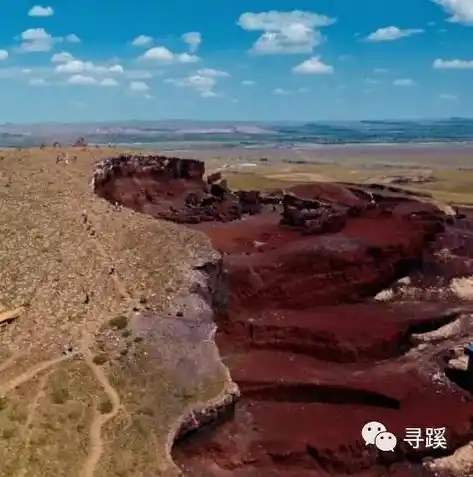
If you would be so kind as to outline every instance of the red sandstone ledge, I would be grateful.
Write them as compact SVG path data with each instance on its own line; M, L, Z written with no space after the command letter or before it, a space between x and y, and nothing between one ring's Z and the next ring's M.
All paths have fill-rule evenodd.
M126 206L154 217L186 224L206 233L222 256L225 272L209 277L217 327L216 342L242 394L232 416L214 430L190 435L174 447L174 457L189 475L224 476L313 477L337 475L412 477L428 471L425 459L449 454L472 439L473 402L461 370L454 373L445 368L452 352L473 336L473 325L469 317L473 302L452 285L456 278L473 275L473 224L467 212L448 217L427 198L392 187L378 185L312 183L264 193L256 191L231 191L219 173L206 178L203 162L158 156L124 156L103 161L94 173L94 192L119 207ZM414 449L401 440L406 427L447 427L447 449ZM373 420L382 422L400 441L394 453L382 453L364 445L360 430L365 423ZM186 433L225 413L220 403L185 424ZM379 300L389 286L388 301Z

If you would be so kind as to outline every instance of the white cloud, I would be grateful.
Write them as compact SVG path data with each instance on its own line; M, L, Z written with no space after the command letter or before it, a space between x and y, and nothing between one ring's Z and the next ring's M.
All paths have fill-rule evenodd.
M385 74L389 72L389 70L385 68L374 68L373 72L376 74Z
M406 37L425 32L421 29L400 29L395 26L387 26L389 27L380 28L366 37L366 40L373 42L392 41L397 40Z
M77 74L68 78L67 83L75 85L95 85L96 83L96 79L91 76L79 74Z
M65 38L66 41L72 43L80 43L81 41L79 37L75 34L68 34Z
M331 74L334 72L334 68L330 65L325 64L320 60L320 56L315 56L310 58L295 66L292 71L297 74L314 75L327 74Z
M177 86L191 88L197 91L201 97L206 98L221 96L213 89L217 86L219 79L231 76L227 72L210 68L202 68L185 78L169 78L163 81L167 83L171 83Z
M45 79L41 78L31 78L29 81L29 85L32 86L44 86L48 84Z
M448 19L449 22L454 23L458 23L469 26L473 26L473 2L470 0L431 0L435 3L439 5L450 15L451 15Z
M21 33L21 39L25 41L30 41L49 40L52 36L46 32L43 28L31 28L26 30Z
M400 78L402 79L397 79L393 81L393 85L395 86L406 87L412 86L416 83L411 79L407 78Z
M170 50L165 47L161 46L157 46L147 50L144 54L140 56L141 59L156 60L156 61L171 62L174 58L174 54Z
M22 53L41 52L50 51L55 43L59 43L65 41L71 43L77 43L81 40L74 34L70 34L65 37L54 37L46 32L44 28L31 28L22 32L19 38L21 43L17 50Z
M381 83L381 80L373 78L368 77L364 79L364 82L369 85L376 85Z
M279 95L286 95L290 94L290 91L282 88L277 88L272 91L272 94Z
M149 45L153 42L153 38L147 35L139 35L133 40L131 44L134 46L145 46Z
M455 101L459 99L458 98L457 95L452 94L448 93L444 93L439 95L439 98L443 100L451 100Z
M220 77L229 77L230 75L227 71L218 70L210 68L202 68L197 71L197 74L208 77L215 77L213 78Z
M20 37L22 41L18 50L25 53L30 52L42 52L51 50L54 42L54 38L42 28L31 28L22 32Z
M242 85L247 86L251 86L255 84L256 83L252 80L243 80L241 83Z
M202 42L202 35L198 32L187 32L182 35L181 38L184 42L188 44L189 48L189 51L192 53L196 52Z
M96 71L99 73L103 72L116 73L120 73L120 74L124 72L124 68L122 66L118 64L114 64L114 65L106 67L100 66L96 66Z
M9 55L8 51L3 49L0 49L0 61L4 61L4 60L8 59Z
M130 84L130 89L134 91L145 92L145 91L149 91L150 88L149 87L145 82L141 81L131 81Z
M200 96L204 98L208 98L220 96L217 93L211 90L205 90L201 92Z
M473 60L460 60L462 59L445 60L438 58L433 63L433 69L455 69L460 70L469 69L473 69Z
M53 15L54 11L52 7L48 6L45 7L37 5L35 6L34 6L29 10L28 15L34 17L48 17Z
M52 56L51 61L51 62L56 63L66 63L71 61L75 59L74 58L70 53L63 51L64 52L57 53Z
M99 83L100 86L109 87L113 87L118 86L119 83L113 78L110 78L106 77L108 78L103 78Z
M323 37L317 29L333 24L335 19L314 13L295 10L290 12L272 11L258 13L248 12L242 14L237 22L240 27L247 31L261 31L263 32L253 45L251 49L252 53L265 54L290 54L311 53L315 47L323 41Z
M179 63L186 64L195 63L201 60L198 56L187 53L184 53L180 54L174 55L175 60Z
M76 59L71 60L63 63L56 66L55 71L56 73L79 74L83 73L96 74L105 74L116 73L120 74L124 72L124 70L122 66L118 64L110 65L97 65L92 62L88 61L84 61Z
M180 63L185 64L194 63L200 61L200 57L187 53L175 54L165 47L161 46L157 46L149 49L142 55L138 58L141 60L148 60L157 61L163 63Z
M185 78L179 79L169 79L164 81L175 84L179 86L187 87L191 87L200 90L207 90L211 89L215 86L217 81L214 77L210 77L199 74L194 74Z

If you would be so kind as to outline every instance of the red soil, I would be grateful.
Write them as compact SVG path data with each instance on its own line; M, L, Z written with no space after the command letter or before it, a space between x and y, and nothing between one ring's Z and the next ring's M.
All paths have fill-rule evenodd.
M439 271L452 277L473 273L473 233L468 219L453 219L446 223L443 214L432 206L397 191L317 183L293 188L297 196L319 200L326 204L365 207L359 214L345 216L342 227L331 233L309 233L300 226L281 225L278 210L230 222L220 215L221 222L202 222L193 226L208 234L216 248L223 254L229 285L228 316L218 316L217 344L243 394L232 419L216 428L185 439L174 447L174 458L192 476L273 477L308 477L354 475L361 477L426 475L421 467L422 458L449 453L472 438L473 403L470 394L446 379L434 379L434 375L442 372L440 357L453 343L430 347L421 352L406 353L413 345L410 335L435 329L453 320L455 315L447 312L456 298L384 303L371 298L402 276L409 275L421 286L442 281ZM137 185L152 189L157 198L165 188L172 191L175 187L162 181L155 187L152 179L133 177L108 183L98 194L142 211L155 211L155 216L169 218L165 202L156 201L151 207L136 199ZM402 441L406 427L446 427L447 449L414 449ZM360 434L364 423L378 420L397 436L399 444L394 453L377 451L373 446L366 446ZM181 217L185 217L181 195L174 203ZM449 258L434 253L445 246L452 252ZM190 182L194 191L203 183L198 178ZM368 207L374 196L377 205ZM173 199L166 192L164 201Z

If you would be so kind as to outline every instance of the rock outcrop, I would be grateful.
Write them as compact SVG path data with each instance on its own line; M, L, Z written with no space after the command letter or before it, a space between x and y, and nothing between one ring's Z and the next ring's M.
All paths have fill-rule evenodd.
M449 286L455 278L473 274L473 227L467 210L456 216L447 216L424 197L391 186L314 183L266 193L255 191L231 191L220 175L206 176L203 162L156 156L124 156L99 163L94 176L94 189L100 197L155 217L185 224L207 233L222 256L225 271L211 286L221 298L215 304L217 325L216 342L242 394L231 419L199 439L185 438L174 450L174 457L190 475L227 476L315 477L335 475L414 477L424 472L423 459L448 454L473 438L473 403L469 392L445 377L443 356L473 333L473 325L466 319L460 333L442 336L441 329L473 311L473 294L460 294ZM381 421L399 440L395 453L383 453L363 442L360 429L369 421ZM417 450L403 441L406 428L445 428L445 448L421 445ZM218 413L215 409L200 419L189 420L187 429L195 429ZM415 337L435 330L435 339L421 341Z

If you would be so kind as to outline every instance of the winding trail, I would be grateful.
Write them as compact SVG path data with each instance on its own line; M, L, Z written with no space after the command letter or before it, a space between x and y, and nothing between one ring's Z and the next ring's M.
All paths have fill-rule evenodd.
M54 371L55 370L49 370L41 379L38 385L36 393L28 408L28 412L26 421L24 425L25 433L23 448L18 459L19 469L15 475L15 477L26 477L28 470L28 451L30 446L33 429L32 425L35 418L37 409L41 400L45 395L44 390L49 378Z
M57 358L45 361L33 367L4 384L0 388L0 394L6 394L21 385L29 381L35 377L42 372L47 370L52 367L64 361L70 360L72 357L77 356L78 352L74 352L67 355L61 356Z
M91 424L89 433L90 437L90 446L88 454L82 470L81 477L93 477L97 465L103 452L104 446L101 432L104 425L116 416L122 407L120 398L116 390L110 383L101 366L97 365L93 362L93 356L90 347L90 335L86 332L83 338L82 347L82 351L86 365L89 367L107 395L112 405L112 411L106 414L101 414L96 408L94 417Z
M89 451L81 473L81 477L93 477L96 468L104 451L104 444L102 436L102 430L103 426L117 415L121 409L128 414L121 402L120 396L117 391L111 384L102 367L94 363L91 349L92 345L91 333L84 328L83 336L81 346L81 350L85 363L92 372L106 394L112 406L112 410L108 413L102 415L96 407L94 416L89 430L90 442ZM112 265L113 261L107 252L97 235L97 230L87 212L83 212L82 217L84 226L89 233L93 243L98 253L104 262ZM128 292L123 282L118 275L116 271L110 275L118 293L128 304L132 302L132 297ZM100 325L104 319L99 320Z

